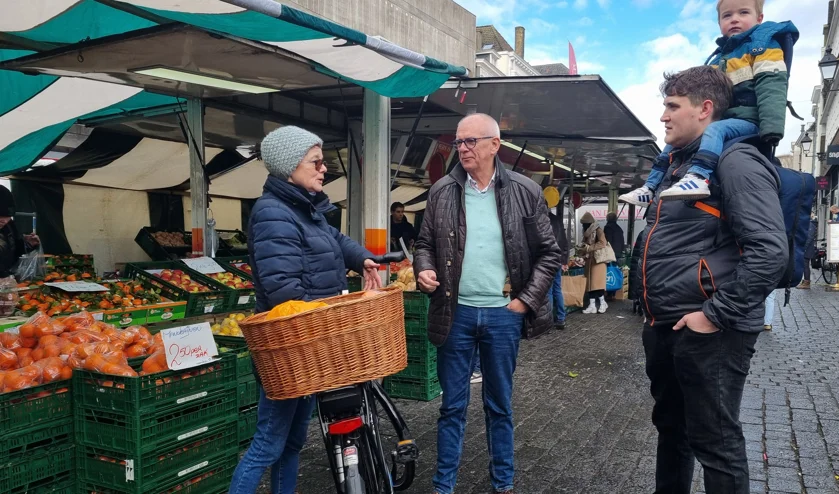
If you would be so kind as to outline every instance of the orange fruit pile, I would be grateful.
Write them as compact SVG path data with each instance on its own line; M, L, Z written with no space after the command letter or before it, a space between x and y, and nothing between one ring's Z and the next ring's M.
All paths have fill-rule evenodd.
M14 391L70 378L74 369L83 369L116 376L138 376L128 364L127 358L142 356L162 350L162 340L159 336L153 337L145 327L134 326L121 330L103 322L94 320L90 313L83 312L61 319L53 319L39 311L18 328L19 334L0 333L0 393Z

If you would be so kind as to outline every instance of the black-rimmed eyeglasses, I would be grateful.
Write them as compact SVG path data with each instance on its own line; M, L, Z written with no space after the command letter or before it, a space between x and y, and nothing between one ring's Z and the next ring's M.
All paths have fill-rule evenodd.
M456 148L454 149L459 149L461 144L465 144L466 148L471 150L476 146L478 141L486 139L492 139L494 136L487 136L485 137L473 138L459 139L453 140L452 145Z

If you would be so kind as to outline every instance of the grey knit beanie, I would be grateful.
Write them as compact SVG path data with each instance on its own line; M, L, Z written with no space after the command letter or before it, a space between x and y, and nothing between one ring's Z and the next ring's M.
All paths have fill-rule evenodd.
M264 138L261 144L261 153L263 161L270 175L287 180L311 148L315 146L322 146L323 142L318 136L304 129L294 126L284 126L273 131Z

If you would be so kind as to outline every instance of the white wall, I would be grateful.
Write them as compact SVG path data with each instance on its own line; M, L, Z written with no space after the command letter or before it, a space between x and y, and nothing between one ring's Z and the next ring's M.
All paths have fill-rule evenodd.
M242 230L241 217L241 201L237 199L230 199L214 198L210 204L210 208L212 212L212 216L216 221L216 229L225 230ZM190 196L183 196L184 221L185 229L190 232L192 227L191 213L192 204Z
M113 271L115 263L135 261L149 261L148 257L133 239L141 228L149 224L148 196L145 192L110 189L73 185L64 185L65 198L63 211L65 230L70 246L75 253L93 254L97 272L101 274L106 271Z

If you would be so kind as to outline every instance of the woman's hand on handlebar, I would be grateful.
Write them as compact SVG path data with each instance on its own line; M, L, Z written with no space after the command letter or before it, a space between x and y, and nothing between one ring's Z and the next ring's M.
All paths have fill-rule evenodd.
M381 277L379 275L379 264L370 259L366 259L364 262L364 271L363 275L364 279L364 290L371 290L378 289L382 287Z

